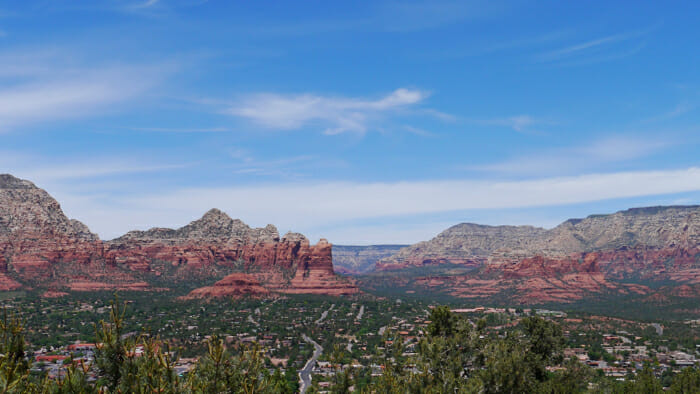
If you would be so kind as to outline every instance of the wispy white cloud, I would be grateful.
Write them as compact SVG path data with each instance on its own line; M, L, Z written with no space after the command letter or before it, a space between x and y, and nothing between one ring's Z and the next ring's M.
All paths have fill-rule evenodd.
M619 135L596 140L587 144L571 147L542 151L532 155L520 156L497 163L465 167L466 169L513 175L531 175L558 174L576 172L594 169L603 165L630 160L647 156L656 153L677 143L671 139L653 139L636 136L627 136Z
M652 122L666 120L674 119L694 110L698 107L687 102L683 102L678 104L674 108L659 115L648 118L643 120L645 122Z
M566 64L584 64L612 60L633 55L641 50L644 46L643 37L653 30L653 28L641 30L609 35L573 44L563 47L541 53L535 56L536 60L542 62L566 62Z
M197 127L187 128L178 128L156 127L142 127L140 128L134 128L131 130L140 131L150 132L169 133L212 133L229 132L233 130L226 127L215 127L201 128Z
M501 126L510 128L519 133L533 133L533 126L540 125L549 125L555 123L552 121L547 119L534 117L530 115L522 114L520 115L510 116L501 118L483 119L469 120L472 122L479 124Z
M408 125L404 125L400 128L412 134L414 134L419 136L430 137L435 135L435 134L429 131L416 127Z
M521 132L523 131L525 127L533 125L536 122L535 119L530 116L526 115L519 115L521 116L516 116L505 119L505 124L511 127L516 131Z
M234 166L233 172L236 174L246 175L269 176L282 176L288 178L298 178L300 175L294 166L304 163L308 163L315 158L310 155L300 155L296 156L279 158L270 160L263 160L255 158L247 152L242 150L235 150L231 153L231 157L239 161Z
M84 78L68 80L60 80L51 82L27 84L17 87L0 89L0 130L7 130L9 127L31 123L90 115L96 109L133 96L142 90L144 86L134 79L117 71L98 72Z
M374 100L324 96L308 94L298 95L258 94L247 97L227 109L224 113L248 119L257 124L271 129L286 130L299 129L305 127L319 127L323 129L325 134L337 134L348 132L365 133L369 129L371 121L400 109L406 108L419 103L427 97L427 93L417 90L401 88L381 98Z
M588 145L578 148L578 152L589 159L609 162L612 161L633 159L647 156L677 144L677 141L671 137L667 137L663 139L638 136L623 136L611 136L596 140Z
M628 39L632 37L630 34L617 34L588 41L563 48L552 51L541 55L542 60L553 60L588 49L600 46L605 44L617 42Z
M101 162L88 165L85 163L80 163L47 167L38 167L15 171L18 175L28 179L40 181L74 179L95 178L113 175L133 174L140 173L165 171L185 168L186 165L178 164L164 165L131 163L121 160L117 160L104 162L100 161Z
M142 3L137 4L132 7L137 8L147 8L152 7L156 5L161 1L159 0L147 0Z
M565 67L572 66L582 66L589 65L617 60L632 56L643 50L646 46L646 42L643 41L638 44L616 50L603 51L599 53L595 53L566 60L562 59L561 61L552 64Z
M429 239L435 236L447 228L456 224L455 221L431 221L415 223L381 223L354 225L355 224L348 224L340 226L336 225L314 231L314 235L318 234L317 238L323 237L336 244L351 245L404 244L411 244Z
M19 50L0 52L0 78L48 78L52 76L65 76L74 66L69 59L70 56L61 56L61 52L65 53L67 51L52 47L42 47Z
M170 191L154 190L152 194L111 199L107 202L89 196L60 191L63 206L70 215L84 221L96 231L106 237L115 236L139 226L180 226L200 216L208 209L217 207L254 225L276 223L279 227L305 231L335 223L351 220L467 210L520 208L565 205L613 199L670 194L700 190L700 167L673 170L603 173L564 177L550 177L521 181L508 181L442 180L383 183L333 182L210 188L192 188Z
M257 157L247 149L236 148L229 150L228 154L234 161L232 165L232 172L239 175L272 176L289 180L305 178L305 172L320 167L326 168L342 166L346 165L343 161L335 159L333 160L321 159L317 156L304 154L286 157L279 157L271 159Z
M0 54L0 131L7 131L14 127L41 122L94 115L106 111L114 110L114 106L138 95L151 87L167 74L169 67L135 66L99 66L89 67L66 60L53 50L39 51L33 54L32 51Z
M8 172L16 176L36 182L41 183L45 182L55 184L64 181L74 181L94 179L103 179L110 176L143 173L169 171L185 168L189 164L159 163L134 157L105 157L79 158L55 156L50 157L31 154L24 154L7 151L0 151L0 166L3 172Z
M556 42L560 42L564 39L571 37L573 33L573 29L567 29L548 32L543 34L532 36L523 37L519 35L515 38L485 45L478 51L475 53L486 53L503 51L508 50L517 50L538 47Z

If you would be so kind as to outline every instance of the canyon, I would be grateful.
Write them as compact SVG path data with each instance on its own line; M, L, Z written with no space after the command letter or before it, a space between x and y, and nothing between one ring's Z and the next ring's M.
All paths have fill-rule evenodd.
M334 245L332 252L333 262L336 272L348 275L359 275L367 273L375 269L376 262L396 254L400 250L409 245L364 245L360 246L352 245Z

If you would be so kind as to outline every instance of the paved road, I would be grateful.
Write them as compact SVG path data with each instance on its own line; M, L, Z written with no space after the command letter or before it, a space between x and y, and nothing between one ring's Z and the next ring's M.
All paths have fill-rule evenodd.
M323 347L305 334L303 334L302 339L307 342L312 344L315 349L311 358L307 362L303 369L299 372L300 384L300 393L305 393L311 385L311 373L318 359L323 351ZM320 318L315 321L315 325L320 325L327 316L329 312L333 310L336 304L332 304L329 309L323 312Z
M316 319L315 324L319 325L327 316L330 311L332 311L335 306L335 304L332 304L330 308L322 313L321 317L317 320Z
M361 305L359 312L356 317L356 321L357 319L358 321L362 319L364 313L364 309L365 309L364 305Z
M247 320L251 323L257 326L261 325L256 321L253 319L252 315L248 315Z
M313 345L315 349L311 358L307 362L303 369L299 372L300 384L300 393L303 394L307 391L311 384L311 373L318 359L323 351L323 347L316 342L312 339L307 336L308 335L303 334L302 337L303 340Z

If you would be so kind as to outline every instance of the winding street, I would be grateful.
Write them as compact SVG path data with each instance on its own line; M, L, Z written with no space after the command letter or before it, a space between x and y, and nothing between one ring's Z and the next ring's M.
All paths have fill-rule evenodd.
M361 320L363 316L365 308L364 305L361 305L359 312L356 317L356 320Z
M323 347L316 342L305 334L302 334L302 339L307 342L314 346L314 351L312 357L308 360L303 369L299 372L300 384L300 393L303 394L307 391L311 384L311 373L318 359L323 351Z
M253 315L248 315L247 320L249 322L257 326L261 326L260 325L257 321L253 320L255 319L251 316Z
M332 304L328 310L324 311L319 319L315 321L315 324L320 325L320 324L327 316L330 311L332 311L335 306L335 304Z
M300 393L304 394L307 391L311 384L311 373L318 359L323 351L323 347L305 334L302 334L302 339L307 342L312 344L314 347L314 351L311 358L307 362L304 367L299 373L300 383ZM324 311L319 319L315 321L315 325L320 325L326 318L329 312L333 310L336 304L332 304L328 310Z

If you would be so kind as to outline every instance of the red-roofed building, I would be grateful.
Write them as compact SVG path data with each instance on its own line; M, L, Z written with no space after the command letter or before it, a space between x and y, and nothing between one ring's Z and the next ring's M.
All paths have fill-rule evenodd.
M36 361L39 362L49 362L54 363L60 361L62 361L68 358L68 356L62 355L38 355L40 356L36 356Z

